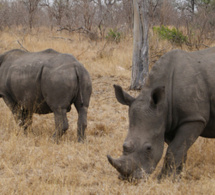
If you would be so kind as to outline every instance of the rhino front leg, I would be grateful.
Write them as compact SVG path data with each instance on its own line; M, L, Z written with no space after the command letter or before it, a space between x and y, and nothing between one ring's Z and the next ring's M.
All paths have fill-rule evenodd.
M12 113L17 124L24 129L24 132L26 135L28 127L31 126L32 122L32 114L33 116L32 112L30 112L26 109L24 109L14 101L11 97L7 96L3 97L4 100L7 106L8 106Z
M158 177L158 179L162 179L164 177L173 175L175 178L175 176L180 174L183 168L183 165L186 161L187 155L187 151L200 135L202 132L205 126L203 122L189 122L185 123L179 127L175 136L171 143L168 146L162 170Z
M27 134L27 130L32 124L32 118L33 114L27 110L23 109L21 109L18 111L17 112L18 117L17 115L18 120L17 120L20 127L22 127L24 129L24 133Z
M55 123L55 132L53 136L54 140L58 143L60 137L65 133L68 128L68 124L67 115L66 116L67 110L65 109L58 109L54 111Z

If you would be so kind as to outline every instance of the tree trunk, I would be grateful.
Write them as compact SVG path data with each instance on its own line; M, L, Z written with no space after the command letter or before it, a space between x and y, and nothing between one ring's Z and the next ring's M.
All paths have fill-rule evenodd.
M191 0L191 6L192 18L195 10L195 0Z
M142 0L133 0L134 14L134 21L133 42L133 50L132 71L132 76L130 89L135 89L133 90L141 89L144 83L144 80L148 72L148 46L149 48L148 39L148 28L149 30L147 7L148 9L147 2L148 1Z
M144 29L144 39L143 46L141 50L141 57L143 64L143 76L142 80L143 78L143 82L144 84L144 79L145 79L148 73L149 69L149 63L148 59L149 47L148 35L149 31L149 25L148 8L147 1L145 0L143 0L143 8L141 13L143 13L142 16L142 21L144 24L143 23Z

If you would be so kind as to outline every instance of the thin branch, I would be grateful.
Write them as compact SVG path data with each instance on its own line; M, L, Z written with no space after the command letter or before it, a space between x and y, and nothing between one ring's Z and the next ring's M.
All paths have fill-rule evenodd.
M28 52L29 52L20 42L18 39L17 42L23 50L27 51Z

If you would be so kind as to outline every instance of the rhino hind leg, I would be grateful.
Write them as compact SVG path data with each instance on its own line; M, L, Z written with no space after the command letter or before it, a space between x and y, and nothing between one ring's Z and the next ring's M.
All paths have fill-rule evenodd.
M53 136L54 140L58 143L60 137L65 133L68 128L68 123L67 114L66 116L67 110L65 109L58 109L54 111L55 123L55 132Z
M87 112L88 108L83 106L81 107L78 109L77 108L78 114L77 130L78 143L79 142L84 142L85 137L86 138L85 134L85 130L87 126Z
M188 150L200 135L202 132L205 126L203 122L197 121L199 122L189 122L185 123L179 127L176 134L174 138L169 144L164 161L164 164L160 174L159 174L158 178L159 180L166 177L167 176L172 176L175 180L175 176L179 175L181 172L183 168L183 164L185 164L187 156L187 152Z

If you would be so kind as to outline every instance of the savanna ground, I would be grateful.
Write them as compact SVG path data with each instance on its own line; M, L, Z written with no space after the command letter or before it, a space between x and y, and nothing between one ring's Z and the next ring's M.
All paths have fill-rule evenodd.
M170 179L166 179L158 183L156 177L162 166L162 160L158 165L156 170L150 178L146 182L142 181L131 183L119 180L117 171L108 163L106 155L110 154L114 157L120 156L122 152L122 145L127 133L128 121L127 107L120 105L115 98L113 88L113 84L118 84L128 91L130 83L131 73L132 49L132 37L125 37L119 44L111 43L106 43L106 41L91 41L82 35L62 33L58 33L45 30L40 30L30 33L25 33L21 30L7 31L0 33L0 53L16 48L24 47L30 51L37 51L49 48L53 48L60 52L71 53L87 68L91 75L93 86L93 91L88 116L88 127L86 131L87 138L84 144L77 142L76 133L77 114L74 106L68 115L69 123L69 128L66 134L62 138L59 144L53 143L50 138L54 132L54 123L53 114L45 115L34 115L34 119L31 132L25 137L22 130L15 123L12 114L1 99L0 104L0 194L160 194L215 194L215 140L199 138L189 151L186 166L180 181L174 182ZM151 38L151 62L155 61L160 54L172 49L171 45L164 41L158 42L156 38ZM133 91L129 91L133 96L137 96L139 92Z

